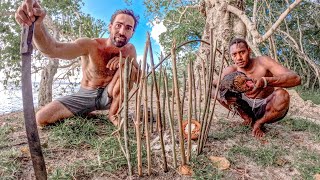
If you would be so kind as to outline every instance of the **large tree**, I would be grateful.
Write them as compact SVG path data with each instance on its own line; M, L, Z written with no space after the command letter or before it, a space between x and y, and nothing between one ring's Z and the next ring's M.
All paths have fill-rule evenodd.
M228 42L234 37L241 37L246 39L256 56L264 54L272 57L298 73L303 77L305 87L315 89L320 86L319 65L319 44L320 40L319 33L319 2L313 1L291 0L282 1L234 0L184 0L180 1L164 0L145 0L146 5L149 17L156 21L163 21L163 24L167 27L168 31L160 35L160 42L168 54L171 44L174 37L178 44L189 40L198 38L200 34L202 40L209 41L211 28L213 31L213 38L217 40L219 49L225 48L228 51ZM205 60L209 52L209 45L203 44L193 44L186 48L193 49L186 51L197 53L196 64L200 65L201 60Z

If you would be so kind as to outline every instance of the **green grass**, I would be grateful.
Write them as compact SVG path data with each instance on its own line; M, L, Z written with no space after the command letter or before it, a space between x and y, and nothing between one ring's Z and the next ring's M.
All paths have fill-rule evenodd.
M13 131L12 127L8 125L3 125L5 126L0 127L0 148L4 146L8 145L9 141L9 139L8 135Z
M222 179L224 176L224 172L214 167L211 163L207 156L203 155L198 155L200 156L193 156L193 158L191 160L191 166L193 170L193 178L198 180L207 179Z
M229 159L233 162L234 162L238 161L240 156L245 156L249 158L259 165L264 166L275 166L277 165L277 161L284 153L284 152L280 147L274 146L268 146L255 148L251 148L244 146L235 145L229 150L228 155Z
M310 121L302 119L285 119L279 123L281 123L283 125L291 131L299 131L308 132L308 133L311 138L312 139L318 142L320 142L320 125Z
M1 150L0 157L0 179L16 179L18 178L20 173L21 173L21 164L19 158L19 154L16 150L10 149L8 150Z
M85 150L90 150L90 155L82 160L77 160L68 164L64 167L57 168L49 175L50 179L70 179L74 177L77 179L90 179L96 174L100 174L104 172L114 172L122 168L127 168L127 161L122 152L118 142L117 138L111 135L116 129L103 115L97 119L84 119L79 117L75 117L67 119L63 122L54 126L49 127L50 138L48 144L54 149L61 146L66 149L75 149L79 151L82 147ZM136 165L136 143L130 140L131 163L133 167ZM134 139L134 132L132 127L129 131L130 139ZM48 150L46 152L47 156L52 156L56 155ZM123 138L121 138L123 147L124 145ZM145 159L144 151L143 153ZM127 170L125 170L126 174Z
M213 138L215 140L225 140L234 138L236 135L241 134L245 134L252 131L251 130L250 127L246 126L238 125L234 127L226 127L228 128L221 131L214 131L209 137L209 138Z
M308 179L312 180L314 175L318 173L319 175L320 173L320 155L317 153L313 152L309 152L309 151L305 149L300 152L296 158L294 166L301 172L303 179Z
M320 104L320 95L319 97L320 92L319 90L312 92L313 91L304 90L301 88L295 88L297 92L298 92L302 99L306 100L310 100L314 103L316 104Z

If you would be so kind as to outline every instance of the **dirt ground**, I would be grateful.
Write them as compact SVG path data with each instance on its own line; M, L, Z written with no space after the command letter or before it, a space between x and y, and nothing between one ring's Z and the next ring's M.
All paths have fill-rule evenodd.
M319 106L298 98L291 100L290 110L286 118L280 122L265 126L266 136L258 140L251 136L251 128L242 126L239 116L233 116L225 109L217 104L214 119L210 131L207 143L204 148L203 153L198 156L196 154L196 141L192 145L193 152L189 164L193 171L193 176L181 176L173 166L171 135L168 124L164 133L165 146L169 172L163 173L163 163L158 133L154 130L151 135L152 157L152 175L147 177L146 168L146 158L143 159L143 177L137 177L137 167L133 167L133 179L314 179L320 172L320 129ZM102 157L103 148L114 148L103 143L110 137L110 131L105 128L112 124L94 118L92 128L96 129L93 134L87 133L82 137L93 136L89 140L100 143L97 139L104 139L99 145L88 142L75 143L69 139L65 144L67 131L71 131L68 127L83 128L82 125L76 126L70 119L55 127L46 128L39 131L42 147L44 153L49 179L129 179L126 163L117 165L121 151L118 146L113 153L113 155ZM1 139L0 148L1 153L0 160L0 179L34 179L32 164L27 144L22 111L0 116ZM208 156L217 156L224 157L232 164L225 170L220 170L209 160ZM178 128L176 128L175 135L178 158L178 164L180 164ZM134 113L133 107L131 103L130 114ZM131 141L135 144L135 138L133 134ZM72 128L72 132L81 133ZM91 124L85 124L86 127L91 127ZM187 106L184 113L187 114ZM75 139L83 135L79 134ZM82 130L89 132L91 130Z

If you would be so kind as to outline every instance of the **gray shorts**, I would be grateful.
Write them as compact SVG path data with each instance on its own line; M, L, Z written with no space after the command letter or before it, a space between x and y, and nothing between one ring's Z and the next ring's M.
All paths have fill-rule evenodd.
M112 101L112 98L108 96L107 87L105 88L100 88L93 90L83 89L85 88L80 87L79 91L77 93L70 95L65 96L57 99L56 100L60 102L75 115L85 115L95 110L105 110L109 109Z
M242 95L242 100L246 101L247 102L249 107L250 107L251 111L248 115L252 117L255 120L262 118L264 115L266 110L266 106L267 104L266 99L254 99L247 97L243 92Z
M266 111L267 101L267 99L254 99L247 97L243 92L241 97L242 99L242 100L246 102L249 108L244 107L240 107L240 108L245 109L251 109L251 113L250 111L245 111L249 116L253 118L253 121L255 121L263 117ZM284 118L288 112L289 108L288 108L284 114L284 115L273 120L273 122L280 120Z

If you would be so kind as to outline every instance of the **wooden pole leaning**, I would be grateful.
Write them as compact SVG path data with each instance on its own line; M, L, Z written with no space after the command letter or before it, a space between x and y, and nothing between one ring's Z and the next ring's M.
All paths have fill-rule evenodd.
M150 54L151 68L152 75L153 77L154 85L156 93L156 97L157 115L157 125L160 138L160 141L162 152L164 167L164 172L166 172L168 171L166 155L165 150L163 138L163 132L162 127L160 103L159 93L159 89L158 84L156 78L153 55L151 42L149 40L149 50Z
M151 174L151 155L150 138L149 122L148 105L148 101L147 84L147 79L145 76L143 80L144 101L144 129L146 130L144 130L146 141L147 159L147 170L149 177Z
M214 98L212 110L209 118L209 124L208 122L207 126L205 130L204 143L205 145L208 136L208 132L209 132L213 117L216 103L218 92L220 85L221 77L223 69L224 64L224 60L225 50L223 46L222 51L221 66L219 72L218 81L217 86L215 90Z
M192 84L191 65L191 61L189 61L188 68L188 104L188 132L187 155L187 161L189 164L191 157L191 127L192 111Z
M169 120L169 124L170 128L172 146L173 163L174 168L177 168L177 164L176 149L175 136L174 129L173 118L170 107L170 103L168 89L168 80L167 75L164 69L163 73L164 83L164 87L166 99L165 103L166 101L167 116Z
M143 87L144 83L144 79L146 78L146 71L145 73L146 67L146 62L149 45L150 37L148 33L147 35L147 39L145 45L144 53L142 63L142 70L140 77L140 81L138 91L138 96L136 106L136 112L135 127L136 131L137 147L137 152L138 170L138 175L141 176L142 176L142 160L141 155L142 157L141 144L140 123L141 115L141 100ZM149 167L148 168L149 170Z
M176 43L174 39L171 50L172 60L173 78L175 91L176 103L178 116L179 134L180 151L181 155L181 166L187 165L186 164L186 160L185 153L184 142L182 126L182 118L183 120L181 109L181 104L180 100L179 87L177 75L176 55Z
M132 175L132 169L130 153L129 147L130 147L128 131L128 105L129 107L128 101L129 91L128 93L129 85L129 69L130 69L129 65L129 61L127 58L124 63L124 84L123 88L124 94L124 126L123 126L125 146L126 154L127 159L129 176L131 177ZM121 69L121 66L120 67Z

